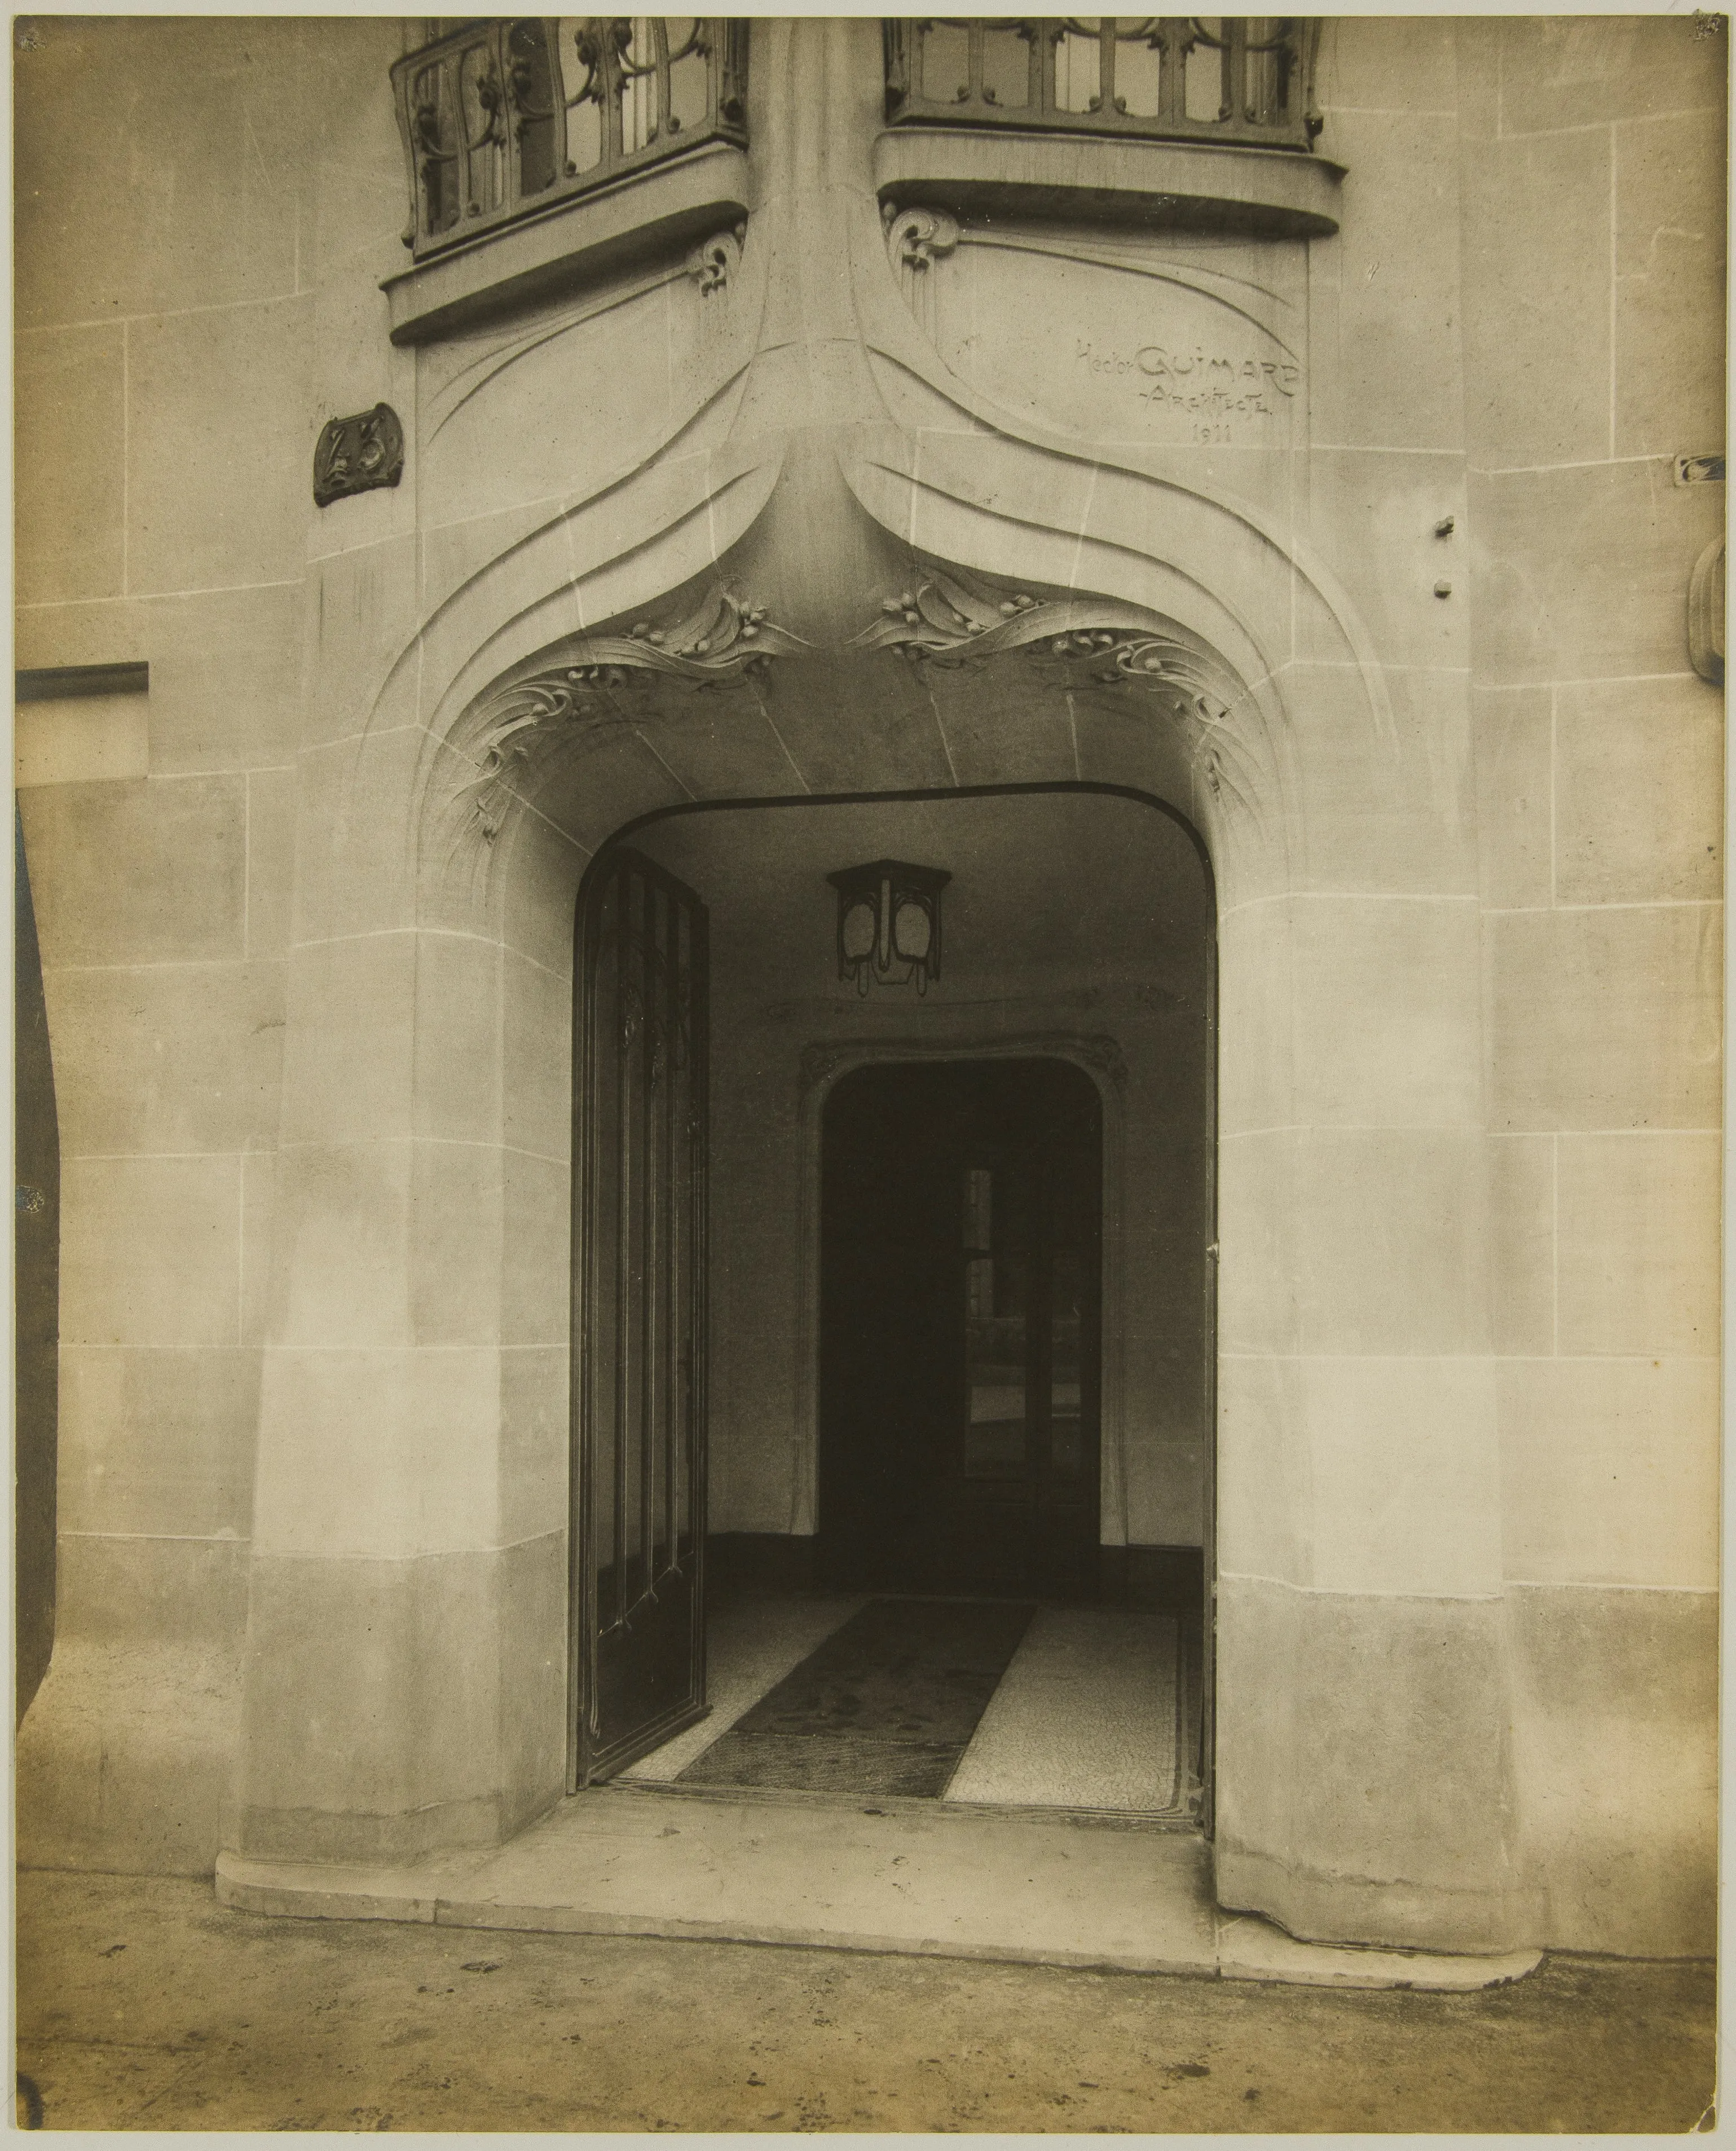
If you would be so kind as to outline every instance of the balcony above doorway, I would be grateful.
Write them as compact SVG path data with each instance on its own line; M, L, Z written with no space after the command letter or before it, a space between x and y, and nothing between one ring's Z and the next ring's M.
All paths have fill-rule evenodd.
M1322 122L1313 102L1313 68L1319 23L1305 18L942 18L888 21L884 28L887 130L876 143L875 184L883 205L940 206L965 215L1162 225L1285 239L1325 235L1338 230L1336 197L1343 168L1313 153Z
M411 211L403 238L415 266L386 281L394 342L414 343L613 268L625 259L703 239L746 218L747 23L739 18L474 19L407 54L392 67L393 89L407 163Z

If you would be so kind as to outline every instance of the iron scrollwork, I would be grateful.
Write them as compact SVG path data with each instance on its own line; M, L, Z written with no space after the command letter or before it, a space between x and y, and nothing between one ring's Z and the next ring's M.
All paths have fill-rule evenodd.
M738 18L473 19L397 63L392 71L412 200L404 241L418 259L711 140L746 146L747 23Z
M890 124L960 124L1310 150L1322 127L1312 84L1319 23L1313 18L969 18L888 19L884 30L887 119ZM1217 83L1201 94L1196 55L1213 54Z

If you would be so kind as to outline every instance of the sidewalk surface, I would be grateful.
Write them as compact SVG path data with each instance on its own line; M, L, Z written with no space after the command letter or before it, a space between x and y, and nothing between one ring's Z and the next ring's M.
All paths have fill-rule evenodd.
M266 1917L225 1909L200 1881L25 1873L18 1884L18 2063L48 2128L786 2131L1678 2133L1695 2128L1713 2094L1713 1980L1711 1967L1551 1959L1518 1983L1464 1993L1365 1991L736 1943L452 1928L428 1922Z

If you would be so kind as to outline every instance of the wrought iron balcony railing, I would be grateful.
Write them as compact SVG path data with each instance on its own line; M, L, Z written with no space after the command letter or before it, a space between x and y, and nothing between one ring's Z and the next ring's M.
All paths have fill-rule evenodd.
M392 69L400 126L409 164L412 212L405 239L418 260L713 139L746 145L747 23L742 18L499 18L474 21L398 61Z
M1322 124L1313 107L1313 69L1319 22L1303 18L942 18L889 20L885 24L887 116L889 123L983 126L1309 150Z

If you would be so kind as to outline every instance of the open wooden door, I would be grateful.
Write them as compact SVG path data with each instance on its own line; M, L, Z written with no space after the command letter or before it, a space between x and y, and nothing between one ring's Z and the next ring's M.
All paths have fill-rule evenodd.
M694 893L648 858L625 849L608 854L590 873L580 908L574 1372L577 1448L572 1529L574 1687L569 1780L573 1789L605 1779L704 1713L705 1334L707 989L706 911Z
M1060 1060L900 1063L860 1069L840 1079L828 1102L823 1131L821 1283L821 1527L827 1571L847 1587L1092 1601L1099 1592L1101 1106L1089 1076Z

